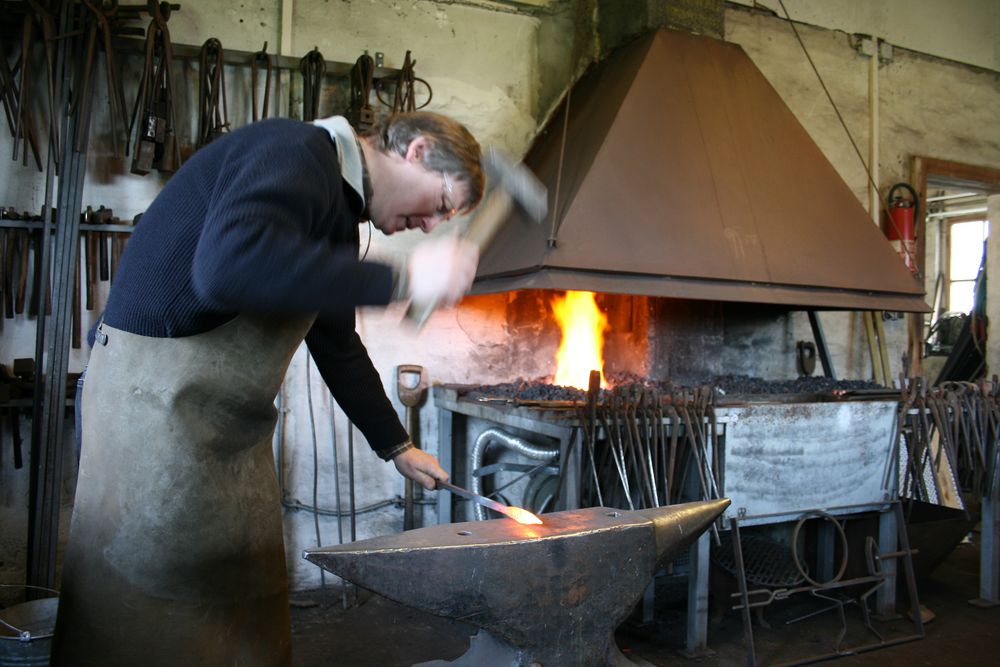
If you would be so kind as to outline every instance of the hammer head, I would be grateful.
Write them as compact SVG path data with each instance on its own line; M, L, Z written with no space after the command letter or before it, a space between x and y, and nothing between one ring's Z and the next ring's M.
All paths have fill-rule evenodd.
M523 163L516 163L493 146L489 146L484 153L482 163L488 179L508 193L514 203L520 207L532 221L539 223L544 219L547 213L547 189Z

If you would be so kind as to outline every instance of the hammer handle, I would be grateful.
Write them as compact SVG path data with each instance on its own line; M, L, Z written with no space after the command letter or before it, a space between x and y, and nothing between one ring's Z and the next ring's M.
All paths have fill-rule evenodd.
M471 222L462 237L475 244L481 253L488 247L499 231L502 225L508 218L513 206L510 194L502 186L493 189L481 208Z
M481 255L493 240L502 225L507 219L513 207L513 202L509 193L502 187L497 187L492 189L472 220L463 235L464 239L473 243L477 246ZM411 301L406 312L406 318L417 325L421 329L431 314L438 308L439 302L418 304Z

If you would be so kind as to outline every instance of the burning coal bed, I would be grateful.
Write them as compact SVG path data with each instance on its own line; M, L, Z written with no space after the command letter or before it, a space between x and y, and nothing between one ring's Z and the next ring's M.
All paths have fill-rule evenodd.
M601 389L598 402L602 401L612 392L651 390L665 397L674 394L687 394L711 388L717 401L725 401L727 397L734 398L759 397L788 395L799 396L830 396L891 391L870 381L852 380L836 380L819 376L802 377L792 380L769 380L743 375L726 375L716 376L701 382L681 385L668 381L658 381L627 374L607 377L610 389ZM519 379L513 382L480 386L468 389L464 394L464 398L474 400L505 400L515 403L554 402L586 402L588 397L585 389L551 384L543 380Z

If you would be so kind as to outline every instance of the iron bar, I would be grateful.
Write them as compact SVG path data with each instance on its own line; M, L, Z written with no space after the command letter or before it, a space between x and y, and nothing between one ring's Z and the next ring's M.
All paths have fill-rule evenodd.
M76 267L82 194L86 169L87 128L79 126L75 119L67 115L63 119L63 149L62 170L57 193L57 216L52 261L52 317L43 334L44 350L36 380L32 450L31 500L29 523L28 584L37 586L53 587L55 580L62 465L62 435L65 415L64 402L71 332L74 275ZM67 67L63 69L61 82L63 102L68 103L71 86ZM70 7L63 7L61 27L67 27L71 15ZM83 151L74 150L73 135L83 138ZM51 224L51 216L46 216L46 223Z

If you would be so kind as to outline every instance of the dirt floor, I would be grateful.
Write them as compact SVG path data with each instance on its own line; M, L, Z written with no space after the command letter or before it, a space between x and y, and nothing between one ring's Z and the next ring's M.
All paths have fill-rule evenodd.
M324 590L308 591L292 596L294 667L315 667L331 665L393 667L437 659L452 660L464 653L476 628L407 608L370 593L359 592L358 604L345 610L340 586L329 586ZM925 628L925 638L837 659L839 664L893 666L981 665L998 664L1000 649L1000 606L984 610L967 603L978 595L978 545L967 543L960 545L919 588L920 603L936 616ZM879 636L864 627L857 603L845 604L843 625L834 604L805 595L772 605L763 616L771 629L753 623L757 665L773 665L836 652L839 633L845 631L839 650L908 638L914 626L906 617L872 623ZM727 666L748 664L741 617L734 611L709 625L710 655L693 658L684 657L683 591L675 598L670 592L684 589L665 578L658 583L655 622L644 627L631 620L622 625L616 636L619 647L638 664ZM793 623L787 621L816 612L811 618Z

